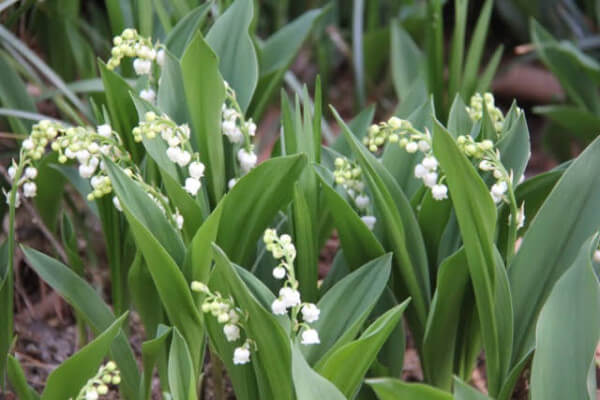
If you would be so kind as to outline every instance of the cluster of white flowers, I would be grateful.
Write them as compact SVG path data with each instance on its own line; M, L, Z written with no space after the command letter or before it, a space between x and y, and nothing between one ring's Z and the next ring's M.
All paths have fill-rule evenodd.
M473 121L480 121L483 116L483 107L485 103L487 111L494 126L496 133L500 133L504 124L504 116L501 110L495 106L495 100L492 93L487 92L482 95L481 93L475 93L470 100L470 106L466 106L466 110Z
M193 196L196 196L202 185L200 179L204 176L205 166L201 161L198 153L193 151L190 144L190 127L186 124L178 125L165 114L158 116L152 111L145 113L145 117L133 131L134 140L138 141L142 141L144 137L152 139L159 135L168 145L166 152L168 159L182 168L186 167L189 175L185 180L184 189Z
M140 91L139 96L152 104L157 96L152 84L155 80L153 76L153 63L155 62L159 67L163 66L165 58L165 51L159 43L153 44L150 38L143 37L134 29L125 29L122 34L113 38L113 47L111 51L111 57L107 63L107 68L112 70L118 67L124 57L129 57L134 58L133 65L134 70L137 75L144 75L149 77L148 87Z
M121 381L120 373L116 365L113 361L111 361L100 367L100 368L95 376L89 380L76 397L75 400L96 400L109 393L109 385L118 385Z
M258 158L254 151L254 147L252 141L256 133L257 127L251 118L246 120L242 112L236 99L235 91L231 87L225 81L226 95L225 101L222 106L222 112L221 131L234 146L240 146L237 152L237 158L242 175L246 174L257 165ZM232 178L228 184L230 189L233 187L239 178Z
M298 289L299 284L295 277L294 266L293 264L296 256L296 250L289 235L285 234L278 236L274 229L267 229L264 234L263 238L267 251L271 252L274 258L281 261L272 271L274 277L279 280L285 279L284 285L279 292L279 297L274 300L271 306L272 312L276 315L286 315L290 308L295 332L302 328L301 343L307 345L320 343L318 332L309 325L319 319L320 311L318 307L312 303L302 302L300 293ZM297 322L297 318L299 311L302 315L302 322Z
M371 202L369 197L365 190L366 186L362 178L362 171L358 164L342 157L337 157L334 162L335 168L333 174L335 183L342 186L352 200L358 211L361 218L370 230L373 230L376 220L374 216L368 215L369 206Z
M487 139L477 143L470 135L462 135L457 138L457 143L462 152L468 157L478 162L478 168L482 171L491 172L496 181L491 187L490 194L496 204L503 200L507 201L506 194L512 181L512 172L508 173L501 162L499 150L495 148L493 142Z
M106 172L103 157L107 158L123 167L124 173L141 184L148 195L166 215L170 209L168 199L154 187L145 183L137 166L133 163L129 154L124 148L118 134L114 132L109 124L103 124L96 127L67 127L57 122L43 120L32 127L32 131L29 137L23 141L20 154L19 165L13 161L7 172L17 189L22 186L24 197L34 197L37 193L37 187L34 181L38 173L34 163L40 160L48 146L57 154L59 163L66 163L72 160L77 162L79 175L83 178L89 180L92 190L87 196L88 201L99 199L113 192L111 181ZM183 218L177 209L168 213L172 223L181 230L183 226ZM190 164L190 175L200 178L203 173L204 167L200 162ZM122 208L118 198L114 195L112 199L115 208L122 212ZM19 207L20 201L17 190L16 194L15 207ZM136 136L136 140L140 140L141 136ZM9 202L9 193L5 193Z
M196 292L203 293L205 296L201 306L202 313L209 313L216 318L219 323L223 325L223 332L228 342L235 342L241 339L241 334L244 330L242 309L236 308L233 299L224 298L220 293L211 291L206 284L194 280L191 284L191 289ZM255 344L252 339L246 338L241 346L234 348L233 360L234 364L245 364L250 361L251 349Z
M373 125L369 128L367 137L365 137L363 141L370 151L376 152L378 148L387 142L396 143L407 152L411 154L419 152L423 154L423 160L415 166L414 173L415 177L423 181L424 185L431 189L433 199L440 200L448 199L448 189L438 171L438 162L433 153L431 144L432 140L431 135L427 129L423 132L415 129L409 121L395 117L391 117L388 121Z

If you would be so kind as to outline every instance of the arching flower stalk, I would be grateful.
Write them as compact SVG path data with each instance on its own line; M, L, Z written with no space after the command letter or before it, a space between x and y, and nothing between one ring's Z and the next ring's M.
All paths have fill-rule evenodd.
M278 236L274 229L267 229L264 234L263 238L267 251L271 252L274 258L281 261L272 271L274 277L280 280L284 280L283 287L280 289L278 298L274 300L271 306L273 314L278 315L287 315L290 309L289 313L292 323L292 333L297 334L301 329L301 343L305 345L318 344L320 341L318 333L310 324L319 319L320 311L316 305L312 303L302 302L300 293L298 289L299 283L296 278L293 264L296 256L296 250L289 235L285 234ZM302 321L299 321L299 313L302 317Z
M233 187L239 178L247 173L256 166L258 158L254 151L253 139L256 133L257 126L251 118L246 120L242 111L236 98L235 91L225 81L226 94L225 101L222 107L222 121L221 126L222 134L226 136L230 142L234 147L234 153L238 162L239 170L239 174L228 182L229 190Z
M212 292L204 283L194 280L191 284L192 291L204 294L204 298L200 308L203 313L212 315L219 323L223 325L223 333L228 342L236 342L240 341L242 337L242 332L246 336L241 345L234 349L233 358L233 362L235 365L250 363L251 353L257 350L255 342L245 334L244 324L248 317L240 308L236 307L233 299L224 297L218 292Z
M448 191L447 186L443 183L444 178L438 171L438 162L433 154L432 147L432 140L431 135L427 129L423 132L415 129L409 121L395 117L391 117L388 121L373 125L369 128L367 136L363 139L363 143L368 147L371 152L375 152L387 142L392 143L396 143L408 153L413 154L418 152L422 153L423 157L422 161L415 166L414 173L415 177L423 181L424 185L431 189L433 199L440 200L448 199Z
M112 360L99 368L97 374L86 383L74 400L96 400L109 393L110 389L109 385L118 385L121 381L120 372L117 368L116 364Z
M136 74L140 76L147 76L146 88L142 89L139 94L141 98L151 103L155 102L159 74L156 68L163 68L165 57L165 51L162 45L158 42L153 44L150 38L143 37L134 29L129 28L124 30L122 34L113 38L113 47L111 51L111 57L107 63L107 68L112 71L121 64L122 59L126 57L133 58L133 67Z
M370 230L372 231L376 222L376 218L369 211L371 202L366 190L366 186L362 176L362 171L358 164L342 157L337 157L335 160L334 180L337 185L341 185L351 199L361 218Z
M172 209L167 198L153 186L146 183L139 168L132 160L131 156L124 147L120 137L107 123L96 127L71 127L55 121L43 120L32 127L32 131L29 137L22 142L18 164L14 159L8 172L15 188L15 208L20 204L18 190L22 186L23 196L33 198L37 193L37 186L35 182L37 175L37 164L46 152L48 147L58 155L58 162L63 164L72 161L77 162L79 175L83 178L89 180L92 190L87 196L87 200L92 201L113 193L112 184L106 170L103 158L107 158L121 167L128 176L140 184L150 197L177 228L181 229L183 225L183 218L177 209ZM118 210L122 210L118 197L113 196L113 204ZM7 193L7 201L11 200Z

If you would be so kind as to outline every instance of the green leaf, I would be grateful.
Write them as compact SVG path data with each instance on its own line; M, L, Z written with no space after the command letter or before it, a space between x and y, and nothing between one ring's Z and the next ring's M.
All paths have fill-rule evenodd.
M470 40L470 45L466 57L466 62L463 74L463 81L461 85L461 96L466 99L472 96L477 85L478 75L491 17L494 2L491 0L486 0L482 7L474 30Z
M296 259L296 275L299 282L299 290L303 294L305 301L316 301L318 294L318 289L317 285L318 277L318 237L314 221L316 217L312 218L316 210L316 205L310 208L308 202L309 192L318 187L315 176L310 176L311 181L308 189L301 189L300 185L302 181L297 182L294 190L292 208L294 231L294 241L298 255ZM312 170L308 169L304 172L313 175Z
M464 382L455 376L454 381L454 400L490 400L490 398Z
M389 310L378 318L361 334L360 338L341 347L321 361L316 371L335 384L347 398L353 398L360 387L367 371L375 360L378 353L387 339L401 319L403 312L411 299L407 300Z
M337 349L352 340L356 335L379 299L385 288L389 278L391 267L391 254L386 254L366 264L345 277L324 294L317 304L321 312L319 320L312 325L320 334L320 344L304 347L303 352L309 364L314 365L323 360ZM353 293L352 297L347 295Z
M529 131L525 117L524 112L521 112L518 118L496 144L501 156L501 160L506 169L513 172L513 181L515 185L523 175L531 153L530 148Z
M407 400L451 400L454 398L451 394L427 385L415 383L407 383L397 379L389 378L377 378L375 379L369 379L365 382L370 385L376 393L379 400L396 400L400 399Z
M110 117L110 123L114 131L118 132L119 135L123 141L126 148L132 156L135 161L139 161L140 153L140 145L134 142L132 132L133 128L137 125L138 121L137 112L130 95L132 89L124 79L114 71L108 69L104 63L100 61L99 66L105 91L106 103Z
M149 400L151 395L151 388L153 376L153 370L156 363L160 358L166 356L166 348L167 340L170 336L172 329L163 325L159 326L159 327L155 338L142 343L142 359L143 363L142 386L142 399Z
M468 0L457 0L454 4L454 27L452 37L451 48L449 54L449 60L448 97L453 98L457 93L461 83L462 77L462 72L465 44L465 34L467 22Z
M412 298L411 305L407 311L409 321L419 348L425 326L427 312L431 298L429 273L426 253L422 235L412 208L404 194L394 179L381 163L373 157L353 135L335 110L332 110L361 167L377 208L381 217L379 223L383 225L385 235L384 248L393 250L399 289L395 296L403 296L407 293Z
M197 7L188 13L184 18L180 19L167 36L165 40L165 45L175 57L180 58L183 54L185 49L195 34L199 29L204 21L210 5L208 2Z
M136 221L140 225L144 227L147 231L151 232L156 241L162 246L175 261L180 266L185 256L185 248L180 236L164 214L143 188L131 178L125 174L121 168L116 165L109 159L105 159L106 169L111 181L114 190L120 201L120 203Z
M596 139L568 168L554 187L530 225L524 236L520 247L508 269L508 273L513 300L515 319L513 365L527 354L534 345L534 332L539 313L554 284L573 262L585 240L596 231L600 225L600 215L597 211L597 206L600 202L600 175L596 172L600 171L600 139ZM548 239L550 232L553 239Z
M34 200L35 205L41 216L43 221L52 232L56 230L63 198L65 180L61 173L51 166L53 163L57 163L58 157L57 153L51 153L42 158L38 168L38 175L35 181L37 185L37 194Z
M289 340L284 330L270 311L265 310L251 293L236 272L234 267L220 248L214 244L215 268L210 279L210 286L225 296L231 296L235 302L248 316L245 325L245 332L256 344L257 350L252 352L251 361L255 368L261 394L260 398L287 399L293 398L291 383L292 379L290 367L291 363L291 352ZM220 345L219 353L231 372L240 366L232 365L232 356L233 346L229 343L226 348ZM223 336L221 324L214 324L214 317L208 315L207 319L211 319L211 340L217 335ZM240 395L237 387L235 392Z
M101 298L96 290L90 286L87 282L68 267L56 260L36 250L26 247L21 247L31 268L50 286L86 319L94 332L98 333L108 329L116 320L111 310ZM119 367L123 379L122 388L128 397L135 398L139 387L140 378L133 352L124 333L120 332L111 347L111 355Z
M300 154L291 156L274 158L261 164L239 180L223 200L223 208L220 226L216 243L227 253L231 260L237 264L247 267L251 265L253 260L257 241L272 221L278 211L288 204L292 198L293 188L296 181L306 165L306 155Z
M450 110L448 121L448 130L453 137L458 137L460 135L468 135L471 131L473 126L473 122L470 117L466 109L466 105L458 93L455 97Z
M373 120L375 109L375 105L371 105L361 110L348 124L348 125L352 133L356 134L358 139L361 140L367 133L367 131ZM347 157L351 155L351 150L343 135L338 135L334 143L329 146L329 150L330 148Z
M3 78L0 84L0 105L6 108L12 108L32 112L37 112L34 102L27 92L25 85L14 69L9 63L6 56L0 55L0 74ZM13 118L9 118L8 120L13 132L17 133L28 134L32 125L31 121Z
M313 167L318 174L321 181L322 192L329 210L332 216L341 244L347 264L351 269L355 269L369 261L384 254L385 251L375 236L363 222L359 216L350 205L331 185L332 180L331 176L327 177L328 171L319 166L315 165Z
M410 36L404 29L400 27L399 22L395 21L391 23L391 62L392 74L395 91L401 102L407 99L412 85L423 73L423 62L424 57L421 51L414 42Z
M478 311L486 354L486 364L489 390L492 395L497 394L507 369L511 354L511 348L501 348L501 338L509 334L508 327L499 325L495 309L495 295L497 287L496 266L493 249L493 242L496 219L496 208L486 186L471 163L459 149L454 140L441 124L437 123L434 128L433 143L434 154L439 161L447 179L447 183L463 240Z
M543 115L562 127L569 134L573 134L586 141L591 141L597 136L600 123L600 118L595 114L580 107L565 105L549 105L545 106L534 106L533 113Z
M294 346L292 346L292 373L296 397L299 400L327 399L330 400L345 400L346 398L335 386L335 385L320 375L311 368L306 361L299 350Z
M243 112L247 109L257 84L258 78L258 62L256 52L249 31L254 15L253 2L245 0L235 0L231 6L217 19L207 35L207 42L219 57L219 67L223 77L235 91L237 100Z
M461 317L463 312L462 306L469 289L470 283L468 265L465 251L463 248L444 260L439 269L436 288L428 318L423 344L422 363L427 382L445 390L450 390L452 384L458 339L460 334Z
M174 398L184 400L197 400L195 372L190 353L189 348L176 327L174 330L169 353L168 367L169 385L171 394Z
M91 342L64 362L49 375L46 386L41 396L42 400L66 399L75 398L81 389L87 382L91 378L95 375L102 361L108 352L111 344L119 332L123 323L126 319L127 314L124 314L112 323L107 329Z
M222 76L219 72L217 57L203 38L199 31L187 47L181 59L181 66L182 86L185 94L177 100L185 99L194 139L199 151L206 166L206 178L211 202L214 206L222 196L225 190L225 167L223 143L223 139L220 133L221 125L221 110L225 97L225 89ZM232 25L238 26L237 22ZM240 62L235 65L242 65Z
M488 91L497 71L499 65L502 59L504 49L504 45L499 45L494 52L481 76L479 77L476 89L477 92L483 93Z
M287 71L317 20L323 15L324 11L321 9L315 9L306 12L291 22L287 24L267 39L260 49L259 56L259 68L260 74L257 86L248 110L255 120L259 119L270 100L280 85L286 71Z
M541 311L537 322L536 333L536 349L533 359L531 375L531 398L548 400L559 399L596 399L596 372L595 351L600 335L600 289L598 280L591 263L591 255L597 247L597 238L591 238L582 247L574 263L556 283ZM591 376L593 380L587 380Z
M19 362L16 358L11 355L8 355L7 372L8 380L19 399L26 400L38 400L39 396L35 390L28 385L26 376Z
M13 329L14 325L13 314L13 301L14 292L13 271L9 264L9 253L8 240L4 240L0 245L0 385L3 389L5 385L5 373L7 366L7 358L13 343Z

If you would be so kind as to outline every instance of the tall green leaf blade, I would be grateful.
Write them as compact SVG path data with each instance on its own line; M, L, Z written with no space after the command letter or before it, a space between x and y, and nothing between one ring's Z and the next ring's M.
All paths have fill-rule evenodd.
M353 398L360 387L367 371L371 366L381 348L400 320L404 311L410 300L408 299L402 303L392 308L378 318L361 334L360 338L341 347L322 361L316 369L319 373L338 387L347 398Z
M236 97L242 110L245 111L250 102L258 81L258 62L256 52L249 32L254 15L254 2L245 0L235 0L231 6L220 16L210 30L206 39L209 45L219 57L219 67L223 77L236 92Z
M0 84L0 106L7 108L12 108L32 112L37 111L33 101L27 92L25 85L16 72L9 64L6 56L2 55L0 58L0 74L3 78ZM9 118L8 121L14 133L28 134L32 126L32 122L27 120L13 118Z
M513 298L515 322L513 364L525 356L534 345L535 324L539 313L554 284L572 263L586 239L596 231L600 225L600 215L597 211L597 205L600 201L600 139L596 139L568 168L554 187L537 213L524 236L520 247L508 269L508 274ZM548 232L552 232L552 240L548 240Z
M154 235L156 241L160 243L174 260L177 264L181 264L183 260L185 252L185 248L180 236L164 214L144 189L131 178L125 174L122 169L109 160L105 158L106 170L111 180L113 188L121 203L138 223Z
M349 274L327 291L317 304L321 312L319 320L312 325L320 333L320 344L303 348L303 352L309 364L314 365L341 346L351 341L358 332L380 297L389 279L391 267L391 254L387 254L365 264L360 268ZM349 297L351 291L354 295Z
M405 101L407 98L413 83L424 73L422 68L424 57L421 51L414 42L408 33L395 21L391 25L391 54L392 74L394 86L397 95L401 101Z
M190 353L189 348L176 327L174 330L169 353L168 367L169 385L171 394L175 399L188 400L197 400L195 372Z
M536 327L536 348L533 359L531 377L531 396L532 400L585 399L596 399L596 366L594 354L600 335L600 289L597 277L593 269L590 256L596 248L597 241L592 238L583 245L574 263L557 282L540 312ZM593 373L592 388L587 378Z
M198 31L187 47L180 61L184 93L192 129L193 136L203 161L206 165L206 176L211 202L214 206L222 196L225 190L225 160L221 130L221 115L222 107L225 97L225 90L223 78L219 72L217 56Z
M116 320L102 333L95 339L64 362L49 375L46 386L41 396L42 400L66 399L75 398L81 389L87 382L91 378L95 375L102 361L108 352L111 344L119 332L123 323L126 319L126 313Z
M256 248L256 242L272 221L278 211L288 204L292 198L293 188L296 181L306 165L306 155L297 155L275 158L265 162L240 179L224 199L222 216L217 239L219 246L227 253L231 260L237 264L247 267L251 265Z
M346 398L332 383L313 370L308 364L301 353L296 347L292 347L292 373L296 398L300 400L326 399L331 400L345 400Z
M24 400L38 400L39 396L35 390L28 385L26 376L19 362L16 358L11 355L8 355L7 372L8 380L19 399Z
M434 128L433 143L434 153L444 171L463 240L480 320L486 354L489 392L494 395L499 391L511 354L511 349L500 348L500 338L511 333L507 331L508 326L499 326L495 310L496 274L496 265L493 248L493 242L496 219L496 208L486 186L471 163L459 149L453 137L437 122Z
M186 47L192 39L195 34L199 29L205 19L206 15L209 10L210 3L205 3L190 11L184 18L180 19L167 36L165 40L165 45L175 57L180 58L183 54Z
M153 376L153 370L156 363L162 355L166 360L166 348L167 340L170 336L172 329L161 325L159 327L155 338L142 343L142 360L143 364L142 387L141 386L142 394L142 399L149 400L151 393L151 388Z
M334 109L334 114L361 167L377 208L382 217L380 222L383 226L386 236L384 245L393 250L395 255L394 260L397 270L397 281L400 286L400 295L408 295L412 298L411 305L407 312L415 338L420 345L431 298L429 270L425 248L420 229L412 208L406 197L394 179L381 163L374 158L354 136Z
M489 400L490 398L484 394L478 391L474 388L461 380L455 376L454 383L454 400Z
M476 88L479 70L484 48L492 12L494 2L491 0L486 0L481 9L474 31L470 40L470 45L467 53L463 76L462 88L460 92L464 99L470 98Z

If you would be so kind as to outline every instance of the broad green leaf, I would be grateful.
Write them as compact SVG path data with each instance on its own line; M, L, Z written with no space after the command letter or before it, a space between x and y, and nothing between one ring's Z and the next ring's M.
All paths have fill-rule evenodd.
M490 398L484 394L480 392L460 379L456 377L454 379L454 400L490 400Z
M68 267L56 260L40 252L30 248L21 247L30 266L39 276L84 317L95 333L99 333L108 329L116 319L111 310L101 298L96 290L90 286L87 282ZM139 387L140 378L133 352L124 333L120 332L111 347L111 356L119 367L123 381L121 386L128 397L135 398Z
M169 354L168 367L169 385L171 394L174 398L184 400L195 400L198 398L196 392L196 386L195 371L188 346L178 330L174 327Z
M55 153L50 153L43 158L39 164L38 169L38 175L35 181L37 185L37 194L34 200L35 205L41 216L43 221L51 231L55 231L58 223L60 210L62 204L65 180L61 173L50 165L57 162L59 156Z
M353 135L334 109L335 116L361 167L377 208L381 217L378 223L382 225L385 233L384 248L393 250L396 269L396 280L399 291L395 293L397 297L408 295L412 298L411 305L406 312L419 348L425 326L427 312L431 298L429 272L425 248L420 230L412 208L408 200L391 175L379 161L375 159Z
M332 179L326 178L328 171L317 165L313 166L320 177L322 191L328 208L333 218L334 222L341 244L347 264L351 269L355 269L369 261L384 254L384 249L374 235L362 221L357 213L352 208L349 204L331 185Z
M210 5L208 2L197 7L181 19L180 19L167 36L165 40L165 45L175 57L180 58L183 54L186 47L189 43L194 35L199 29L204 21Z
M471 163L459 149L453 137L437 122L434 128L433 143L434 154L439 161L445 176L463 240L470 274L474 290L486 354L488 383L490 393L494 395L499 391L511 354L511 349L500 348L500 339L507 334L507 327L499 325L495 310L496 270L493 248L493 242L496 219L496 208L486 186Z
M360 338L341 347L320 362L317 371L327 379L335 384L347 398L353 398L360 387L367 371L375 359L379 351L400 320L403 312L411 299L407 299L403 303L392 308L378 318L361 334Z
M320 334L320 344L308 346L302 349L306 359L312 365L324 359L338 348L352 340L359 331L377 302L386 286L390 275L391 265L391 254L386 254L366 264L345 277L324 294L317 304L321 312L319 320L312 325ZM347 295L353 293L352 297Z
M146 266L141 252L137 251L133 261L129 269L127 280L130 297L144 325L145 331L149 334L155 332L160 323L164 323L164 313L161 301L151 275Z
M108 352L112 342L120 331L122 325L126 318L127 314L124 314L112 323L107 329L91 342L65 361L49 375L45 388L41 396L42 400L66 399L75 398L81 389L87 382L91 378L95 375L102 361Z
M401 102L405 101L408 97L412 84L421 76L423 69L422 68L424 57L421 51L414 42L408 33L400 26L398 21L391 22L391 60L392 76L395 90L397 95Z
M529 131L525 117L524 112L521 111L520 115L510 128L500 139L496 144L501 156L502 163L508 171L512 171L514 176L513 181L516 184L523 175L531 153L530 148Z
M539 315L536 326L536 347L533 359L531 374L531 396L532 400L585 399L596 399L596 372L595 351L600 335L600 289L598 279L593 270L590 256L596 249L597 241L592 238L583 245L573 264L558 281L552 290ZM587 379L592 375L592 381Z
M151 389L154 366L160 358L166 356L166 348L167 340L170 336L172 329L161 324L159 327L155 338L142 343L142 358L143 364L142 385L141 389L142 393L142 399L149 400L151 395Z
M288 399L293 398L291 383L291 352L289 339L277 320L269 310L265 310L251 293L236 272L234 267L220 248L214 244L215 266L209 285L225 296L231 296L237 306L247 313L248 317L245 324L245 333L256 342L257 350L252 352L251 361L254 366L258 380L261 398ZM232 365L232 353L233 347L230 343L227 349L218 349L230 371L241 366ZM215 329L211 331L211 339L215 335L223 335L221 325L217 325ZM209 316L206 318L214 321L214 317Z
M468 135L471 131L473 126L473 122L470 117L466 109L466 105L461 97L457 94L454 99L451 107L448 119L448 129L449 133L455 137L462 135Z
M418 214L418 219L427 253L429 264L430 277L437 276L438 266L438 252L443 235L452 214L452 205L449 199L440 201L433 198L430 190L426 190L424 186L425 193L419 205Z
M258 121L269 101L276 91L299 50L302 44L306 39L316 21L323 13L323 9L315 9L306 12L293 21L284 26L267 39L261 47L259 53L259 68L260 74L257 86L249 108L249 113Z
M254 16L254 2L245 0L235 0L231 6L216 20L206 37L207 42L219 57L219 68L224 78L235 91L237 99L242 110L246 111L258 82L258 62L256 52L250 34L251 23Z
M0 74L3 78L0 84L0 103L1 107L18 109L31 112L37 111L33 101L27 92L25 85L16 72L9 64L5 55L0 55ZM27 120L12 118L7 119L14 133L28 134L32 126L32 122Z
M463 248L443 261L439 269L436 288L428 318L423 344L422 363L427 382L445 390L450 390L452 383L456 354L458 336L462 333L459 330L461 321L462 307L470 283L468 265L465 252Z
M164 214L144 189L109 159L105 159L106 169L111 181L114 190L119 199L122 206L127 209L133 218L148 231L152 233L154 240L161 244L178 265L181 265L185 254L185 248L180 236Z
M545 30L537 21L531 19L530 28L530 35L540 58L562 85L570 99L579 106L597 114L600 112L600 97L598 93L598 79L594 79L590 70L597 68L597 63L589 58L574 46L564 42L560 43L555 40L550 33ZM596 64L593 67L589 68L589 64Z
M222 196L225 190L225 166L223 144L223 139L220 133L221 125L221 111L225 96L225 90L223 78L219 72L217 55L211 49L199 31L187 46L180 63L184 94L179 100L185 99L191 124L192 132L194 139L206 168L206 178L208 186L211 204L215 205ZM242 65L240 62L235 65Z
M200 367L199 363L202 358L203 338L203 329L200 316L192 297L190 288L183 274L178 265L165 248L156 238L151 230L146 226L130 211L129 205L120 194L119 190L115 188L120 198L123 211L131 228L137 247L144 256L145 263L151 275L169 320L182 334L188 343L196 368ZM114 164L108 166L109 174L113 176L124 175Z
M294 243L298 253L295 264L296 275L299 282L299 289L306 301L316 301L318 296L318 289L317 285L318 277L318 238L314 222L317 216L314 216L316 207L310 208L308 202L309 190L304 190L299 187L302 181L298 181L294 187L292 209L294 232ZM311 176L311 189L318 187L316 177ZM311 169L305 169L305 173L315 175Z
M26 376L19 362L16 358L11 355L8 355L7 372L8 380L19 399L26 400L36 400L40 398L36 391L28 385Z
M300 154L291 156L274 158L261 164L239 180L223 200L221 221L216 243L225 251L234 263L247 267L251 266L254 256L257 241L272 221L278 211L288 204L292 198L293 188L296 181L306 165L306 155Z
M365 382L371 386L380 400L396 400L400 399L405 400L452 400L453 396L449 393L425 384L409 383L393 378L378 378L374 379L369 379Z
M459 0L454 2L454 27L452 35L451 48L449 54L449 66L448 89L448 98L455 98L462 80L462 72L465 44L465 34L467 22L468 0Z
M537 213L524 236L520 247L508 269L508 273L514 305L514 350L512 361L513 365L527 354L534 345L534 332L539 313L554 284L572 263L585 240L596 231L600 225L600 215L597 211L597 205L600 201L600 175L596 172L600 171L600 140L596 139L568 168L554 187ZM550 232L553 239L547 239Z
M335 385L314 371L308 364L299 350L294 346L292 346L292 373L295 392L297 400L329 399L327 400L345 400L346 398L335 386Z
M599 116L580 107L565 105L549 105L545 106L536 106L533 110L534 113L543 115L562 127L569 134L573 134L586 141L591 141L597 136L600 123L600 118Z
M132 89L124 79L114 71L108 69L103 62L99 62L100 71L105 91L106 101L106 105L110 115L110 123L112 127L119 135L123 141L126 148L133 157L135 161L139 161L140 153L140 145L134 142L132 132L133 128L137 125L138 119L136 110L130 95Z

